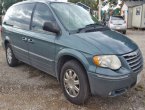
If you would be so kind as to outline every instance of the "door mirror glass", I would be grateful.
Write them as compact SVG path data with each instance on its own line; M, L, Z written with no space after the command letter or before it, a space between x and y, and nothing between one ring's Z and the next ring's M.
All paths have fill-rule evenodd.
M60 33L60 28L58 26L56 22L45 22L43 26L43 30L46 31L47 31L58 34Z

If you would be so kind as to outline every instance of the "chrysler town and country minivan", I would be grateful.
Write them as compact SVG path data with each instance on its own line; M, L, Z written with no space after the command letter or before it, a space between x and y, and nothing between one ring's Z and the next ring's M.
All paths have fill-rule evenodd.
M19 64L19 62L23 62L34 67L39 69L57 78L60 83L65 96L71 102L77 104L83 104L86 102L90 95L97 95L109 97L112 97L120 95L124 93L129 89L136 85L140 80L141 76L141 72L143 68L143 58L140 50L136 44L131 40L122 34L111 30L109 28L102 25L93 20L90 14L86 10L81 7L71 3L50 2L46 0L40 1L34 0L36 1L26 1L15 4L9 8L4 18L2 26L2 43L5 49L7 62L10 67L13 67Z

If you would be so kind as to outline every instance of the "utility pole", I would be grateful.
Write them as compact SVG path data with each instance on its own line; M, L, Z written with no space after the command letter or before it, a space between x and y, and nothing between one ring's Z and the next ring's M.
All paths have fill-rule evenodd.
M102 2L103 1L99 0L99 21L101 21L101 12L102 6Z

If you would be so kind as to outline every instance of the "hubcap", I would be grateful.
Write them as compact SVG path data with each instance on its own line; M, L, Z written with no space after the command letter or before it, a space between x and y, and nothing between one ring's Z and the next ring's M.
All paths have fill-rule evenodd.
M7 48L7 58L9 65L11 63L12 59L12 52L10 48Z
M64 77L64 85L65 89L69 96L73 97L77 97L79 93L80 89L80 85L78 76L77 75L73 70L69 69L65 72Z

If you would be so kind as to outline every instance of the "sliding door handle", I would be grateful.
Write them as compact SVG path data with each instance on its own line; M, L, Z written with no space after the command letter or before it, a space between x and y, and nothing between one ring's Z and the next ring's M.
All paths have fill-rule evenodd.
M27 41L28 39L26 37L22 37L22 41Z

